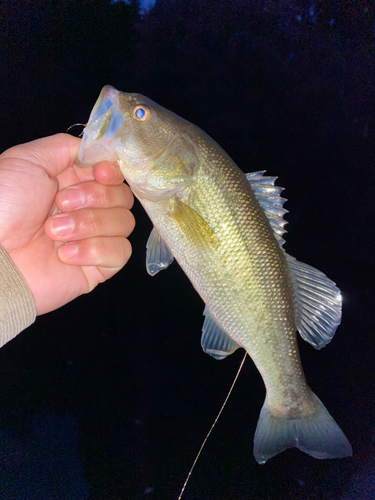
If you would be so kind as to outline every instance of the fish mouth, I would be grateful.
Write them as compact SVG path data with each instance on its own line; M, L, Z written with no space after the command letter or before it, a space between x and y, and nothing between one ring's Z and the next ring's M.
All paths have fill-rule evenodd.
M119 130L124 125L124 119L120 111L118 103L120 92L111 86L106 85L102 90L92 110L87 124L83 132L83 136L77 156L77 165L84 164L93 164L102 161L117 161L118 157L113 147L112 142Z
M93 121L106 112L118 101L119 91L110 85L103 86L103 88L91 112L89 119L89 123Z
M130 126L125 117L129 114L129 108L137 102L137 94L125 94L119 91L110 85L103 86L103 88L92 110L86 126L83 131L82 138L76 161L77 166L97 163L100 161L118 161L120 158L116 151L120 137L125 137L130 131ZM154 162L164 155L173 139L169 143L158 152L146 157L136 159L129 157L129 160L136 161L138 168L144 169L150 161ZM122 157L127 156L127 152L122 147Z

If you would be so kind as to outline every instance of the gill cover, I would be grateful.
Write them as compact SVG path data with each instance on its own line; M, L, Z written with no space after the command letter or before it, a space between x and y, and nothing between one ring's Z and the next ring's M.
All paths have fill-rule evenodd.
M139 94L122 93L110 86L105 86L102 90L89 118L78 154L78 163L95 163L103 160L118 161L123 175L138 197L152 200L169 197L193 183L196 178L198 167L198 158L194 144L188 134L185 120L166 110L149 99Z

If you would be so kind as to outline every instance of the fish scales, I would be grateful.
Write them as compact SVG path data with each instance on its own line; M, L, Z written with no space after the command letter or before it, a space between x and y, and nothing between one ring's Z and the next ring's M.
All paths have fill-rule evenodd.
M206 305L201 347L219 360L240 347L246 349L260 372L266 387L266 399L259 418L254 440L254 455L260 464L289 447L295 447L317 458L335 458L349 456L352 450L344 434L306 382L299 354L296 335L297 328L303 338L319 348L330 342L341 319L341 294L335 284L319 271L288 256L282 248L282 202L272 181L257 172L246 177L219 145L200 129L139 94L126 94L105 86L94 108L85 131L78 158L81 163L110 159L118 161L125 178L155 225L147 246L147 267L151 275L166 268L175 257Z
M202 137L199 144L201 159L197 182L189 188L185 201L202 216L217 237L218 245L209 253L193 242L182 239L179 225L168 215L168 211L152 202L144 201L144 206L162 237L167 241L173 254L219 324L241 345L246 345L248 336L252 339L248 348L249 353L263 377L271 404L276 407L291 407L297 392L301 398L300 408L296 408L296 414L312 402L306 385L296 343L296 333L294 299L291 283L286 267L286 262L281 250L272 234L268 221L264 215L246 179L229 157L224 158L214 143L208 144ZM270 371L270 358L272 366Z

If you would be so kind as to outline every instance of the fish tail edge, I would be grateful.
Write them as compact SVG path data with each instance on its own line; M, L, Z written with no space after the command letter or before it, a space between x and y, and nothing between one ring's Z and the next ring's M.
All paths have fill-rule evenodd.
M284 418L275 416L268 410L267 397L260 414L254 438L254 456L259 464L264 464L269 459L289 448L295 447L308 454L318 459L325 459L342 458L352 456L352 448L348 440L343 432L323 404L315 394L313 395L317 402L317 409L314 413L304 417L298 418Z

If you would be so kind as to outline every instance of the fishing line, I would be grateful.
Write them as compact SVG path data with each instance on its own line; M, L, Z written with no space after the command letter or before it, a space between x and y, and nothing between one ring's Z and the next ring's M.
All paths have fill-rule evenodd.
M247 352L245 354L240 365L233 382L225 399L215 419L204 440L200 448L190 469L187 477L185 481L182 489L178 498L178 500L181 500L183 494L195 466L206 443L216 424L229 398L237 380L242 368L246 358Z
M67 132L74 127L79 126L83 126L81 127L85 128L87 124L77 123L75 124L74 124L68 127L68 128L65 133L69 133ZM83 133L83 129L82 131L79 135L79 137L82 137Z
M201 446L196 456L190 469L181 491L178 500L181 500L189 480L197 462L209 437L211 434L226 405L236 383L243 366L248 353L246 351L235 377L226 397L212 425L203 441ZM264 307L259 319L257 327L250 342L253 342L258 331L266 310L273 295L276 284L280 277L282 273L282 267L279 273L277 279L272 287L270 295Z

